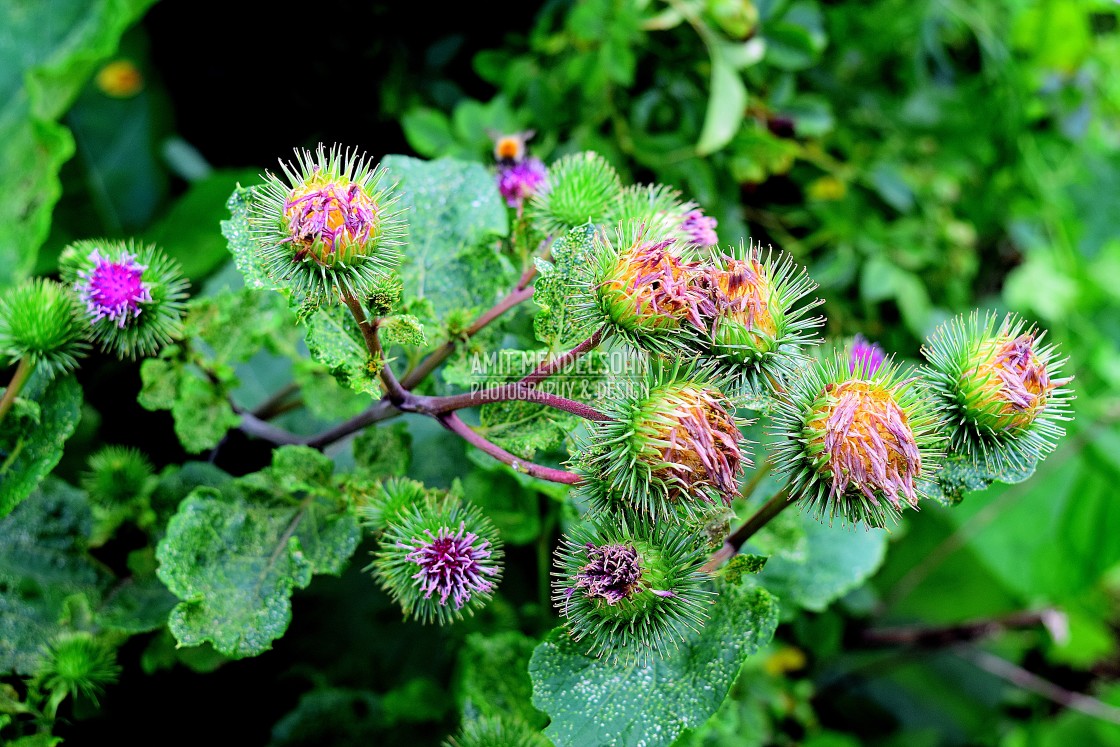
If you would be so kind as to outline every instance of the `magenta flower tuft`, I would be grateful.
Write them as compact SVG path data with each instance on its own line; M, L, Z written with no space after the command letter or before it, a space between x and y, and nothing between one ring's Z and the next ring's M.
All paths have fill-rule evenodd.
M137 255L124 252L116 262L104 256L95 248L88 258L94 264L91 269L79 272L75 287L94 323L106 317L122 329L133 319L141 314L140 304L153 302L150 290L142 281L142 275L148 266L137 263Z
M699 210L692 210L686 215L681 224L681 230L688 236L690 241L700 246L715 246L719 241L715 229L718 224L716 219L705 215Z
M587 598L601 598L611 605L630 597L635 591L641 576L638 554L634 547L626 544L610 544L599 546L587 542L586 546L588 563L575 574L575 588L585 588ZM569 589L569 594L575 589Z
M883 363L885 359L885 350L876 343L871 343L861 335L857 334L854 339L849 356L849 371L854 375L865 377L872 377Z
M414 538L412 546L398 543L401 548L410 550L404 560L418 565L421 569L411 577L419 582L425 599L430 599L434 593L438 593L440 605L446 606L450 599L455 610L461 609L471 598L473 592L491 592L496 586L488 577L496 576L500 570L491 560L492 555L490 542L467 530L464 522L460 522L458 531L442 526L435 535L429 530L424 530L427 539Z
M540 160L534 157L530 157L518 162L499 166L498 175L498 186L501 194L509 206L521 210L525 200L535 194L544 182L547 174L546 168Z

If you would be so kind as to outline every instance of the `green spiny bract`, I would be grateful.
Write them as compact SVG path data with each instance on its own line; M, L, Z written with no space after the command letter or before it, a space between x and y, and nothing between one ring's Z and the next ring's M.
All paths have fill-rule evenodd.
M116 445L103 447L89 457L88 465L89 469L82 477L81 484L96 504L108 507L124 505L146 494L149 490L154 470L148 459L137 449Z
M472 615L490 599L501 575L502 547L496 529L475 505L466 503L457 495L427 495L421 502L399 510L389 518L380 539L380 547L371 566L382 586L401 607L406 617L416 618L426 623L434 620L442 625L462 618L464 613ZM417 491L401 482L401 490L408 489L418 499Z
M81 694L95 702L105 686L116 682L120 672L113 649L87 632L62 633L44 647L41 659L35 673L34 681L41 689L51 693L51 702L55 707L65 697Z
M81 317L81 306L78 297L71 289L48 279L37 278L5 291L0 297L0 361L5 364L24 359L39 372L51 378L76 368L78 359L86 354L89 345L84 341L86 326Z
M951 432L949 447L951 453L976 454L994 470L1024 468L1049 453L1065 432L1060 423L1070 419L1069 403L1073 394L1066 386L1073 378L1058 376L1065 359L1058 359L1053 345L1041 345L1044 335L1011 313L999 321L997 314L974 312L967 317L961 315L938 327L922 350L930 365L924 370Z
M444 743L444 747L548 747L552 743L537 731L517 718L506 716L482 717L464 722L459 733L454 737Z
M648 235L677 239L682 245L694 243L692 235L682 228L688 216L697 206L691 202L681 202L681 192L665 185L632 185L625 188L605 222L609 227L626 226L632 224L643 227Z
M801 375L790 380L788 390L779 401L771 428L781 439L775 444L772 460L778 472L788 474L790 499L801 501L820 517L883 527L893 524L905 506L917 507L920 498L931 495L932 481L942 461L945 436L932 397L918 376L902 378L898 367L889 359L868 377L865 369L853 372L844 350L808 365Z
M675 365L655 365L646 382L625 392L618 402L606 408L611 419L590 425L589 443L579 450L584 454L576 469L586 478L580 490L587 494L596 510L628 510L653 521L700 517L714 505L728 505L738 493L738 479L745 467L751 466L747 446L738 427L746 423L735 416L735 407L705 369L679 363Z
M421 505L431 498L439 498L444 492L428 488L422 482L402 477L393 477L372 484L369 490L361 491L357 512L367 529L374 531L380 531L412 507Z
M701 570L708 553L690 528L670 522L651 523L645 518L625 514L612 521L580 524L564 539L556 552L552 596L574 641L587 641L587 655L617 659L645 659L654 654L662 656L690 631L699 630L707 616L706 608L715 594L707 588L709 576Z
M251 208L251 225L262 263L271 280L314 306L343 296L365 299L377 294L384 285L384 276L399 264L402 257L398 248L407 232L402 212L393 208L399 197L393 186L382 185L384 170L371 164L366 156L334 146L328 152L321 143L315 152L296 150L296 163L280 162L285 179L266 171L265 184L254 192Z
M188 283L178 262L153 245L139 245L132 241L82 240L69 245L60 256L61 276L79 295L85 306L85 316L90 328L89 336L105 351L127 360L152 355L181 334Z
M698 349L705 357L714 360L721 372L735 379L741 387L757 394L779 385L801 368L805 360L800 351L804 346L817 343L812 331L823 323L823 319L805 315L822 301L818 299L797 306L798 302L817 287L803 268L795 264L789 255L775 253L752 243L748 248L741 243L738 249L725 253L713 251L710 265L704 266L700 281L711 297L705 309L706 332Z
M612 214L622 194L622 185L617 172L601 155L588 151L564 156L550 167L544 187L531 197L529 215L530 219L543 234L554 236L562 235L572 228L590 222L600 225Z

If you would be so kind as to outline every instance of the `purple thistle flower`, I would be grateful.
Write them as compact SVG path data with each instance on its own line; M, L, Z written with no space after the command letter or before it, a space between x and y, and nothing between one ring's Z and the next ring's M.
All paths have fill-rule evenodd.
M611 606L634 595L642 574L636 549L629 544L611 544L599 546L589 543L586 546L588 563L581 568L575 576L576 582L575 588L587 589L586 596L590 598L603 598Z
M905 411L897 404L888 390L857 380L827 386L828 402L823 431L824 469L831 473L832 480L830 498L835 500L852 488L860 492L875 506L879 506L878 493L882 494L895 506L899 506L899 495L916 507L915 479L921 475L922 459Z
M849 357L849 373L863 377L872 377L885 360L885 350L876 343L871 343L861 335L857 334L853 341Z
M107 318L123 329L131 319L138 317L141 312L140 304L153 302L150 290L142 281L142 275L147 266L138 263L136 255L124 251L115 262L102 254L95 248L87 258L94 263L91 269L78 272L79 281L74 284L94 323Z
M534 157L530 157L515 163L505 164L499 166L497 178L500 193L510 207L516 208L520 211L525 200L537 192L545 180L547 173L546 167L540 160Z
M715 246L719 240L715 230L718 223L716 219L705 215L699 210L692 210L686 215L681 224L681 230L687 234L692 243L702 246Z
M357 183L327 182L319 185L310 180L308 185L292 191L284 205L284 210L289 236L284 242L294 242L308 251L314 251L317 244L321 243L323 250L315 259L331 264L331 255L369 242L377 228L377 207Z
M439 604L447 605L449 597L455 610L461 609L470 599L473 592L490 592L496 585L486 577L498 575L499 568L488 560L492 554L489 541L481 538L474 533L466 531L464 522L460 522L458 531L442 526L434 536L430 530L423 530L428 539L415 538L412 546L399 545L410 550L405 559L419 565L421 569L411 577L420 582L420 588L427 600L436 592L439 596Z

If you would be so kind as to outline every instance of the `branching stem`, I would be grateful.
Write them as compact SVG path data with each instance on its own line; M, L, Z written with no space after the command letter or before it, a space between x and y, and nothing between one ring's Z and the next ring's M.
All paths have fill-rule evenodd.
M34 366L28 357L22 357L19 362L11 380L0 399L0 423L8 411L12 406L18 394L34 369Z
M436 418L444 427L460 436L467 442L493 457L511 466L517 471L548 481L572 485L580 481L579 475L562 470L541 465L526 461L506 451L475 432L454 413L450 413Z
M712 557L702 569L707 572L712 572L736 554L745 542L785 509L795 501L790 501L788 487L781 489L773 496L753 515L740 527L729 536L722 547L714 553Z

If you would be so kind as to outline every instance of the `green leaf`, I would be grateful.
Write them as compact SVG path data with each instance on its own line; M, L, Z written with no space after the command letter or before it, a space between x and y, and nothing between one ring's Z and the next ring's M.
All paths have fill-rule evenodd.
M169 614L178 601L154 575L136 579L129 579L122 582L109 594L102 607L96 611L96 620L99 626L131 635L153 631L163 627L167 622Z
M356 465L366 478L403 477L407 472L412 459L411 443L412 439L405 422L366 428L353 442L353 452Z
M401 206L407 211L409 234L401 276L404 282L405 298L424 298L430 300L437 318L442 319L448 314L492 305L516 281L516 273L497 248L497 239L508 234L507 209L500 197L494 176L479 164L444 158L429 162L392 154L381 161L402 192Z
M458 658L457 696L465 718L476 718L480 716L514 716L536 729L543 729L548 722L548 718L532 705L532 684L528 672L529 662L538 641L516 631L507 631L488 635L473 633L466 638Z
M706 40L711 61L710 88L707 111L696 149L698 155L703 156L716 152L729 143L739 130L744 118L748 99L747 89L741 76L727 53L727 48L737 46L721 42Z
M99 590L107 580L104 570L86 553L84 542L92 527L92 517L85 493L49 477L32 495L0 522L0 672L32 673L44 643L66 627L71 603L84 599L84 605L95 606L100 597Z
M340 383L356 392L372 395L377 399L382 395L375 366L365 345L361 332L349 311L344 306L328 306L320 309L311 316L307 322L306 343L312 357L327 367Z
M240 418L233 410L223 387L211 381L194 376L186 376L181 381L171 411L174 421L174 429L184 449L191 453L198 453L214 448L228 431L239 424Z
M355 517L330 484L331 460L307 447L283 447L275 452L272 467L233 481L224 491L199 487L182 503L157 548L158 576L181 601L170 614L169 627L181 645L194 646L210 641L219 652L234 658L256 655L270 648L272 641L284 634L291 617L290 597L294 589L306 587L316 573L339 574L356 548L361 533Z
M417 107L406 112L401 119L401 125L406 139L411 147L418 153L429 158L445 155L458 144L451 130L451 123L443 112L431 108Z
M21 390L19 399L30 400L29 407L13 408L0 424L0 517L7 515L18 504L23 501L60 460L65 442L73 433L79 421L82 401L82 389L73 376L58 377L49 381L38 375L33 375Z
M1032 480L1015 485L994 484L975 500L965 501L947 513L949 519L969 533L969 547L1005 585L1027 600L1045 600L1059 604L1099 585L1104 574L1120 562L1120 504L1115 500L1120 473L1103 432L1093 437L1102 443L1102 447L1091 446L1062 459L1056 453L1043 462Z
M550 350L560 350L573 346L590 335L591 331L572 316L571 299L581 291L583 272L589 265L594 252L595 226L587 225L574 228L565 236L559 238L551 245L552 262L537 260L538 277L534 284L533 300L540 308L534 319L534 332L538 340L547 345Z
M271 289L276 287L269 278L257 254L257 244L251 231L250 213L253 189L238 186L229 197L226 204L231 216L229 220L220 221L221 232L228 243L228 250L233 256L236 267L243 276L245 287L252 289Z
M807 512L799 516L805 533L804 551L793 557L779 553L772 557L758 576L759 582L785 602L814 611L823 611L831 602L859 586L879 568L885 556L888 534L885 530L865 528L862 524L851 526L830 526L819 521Z
M559 747L594 745L658 747L671 744L684 730L700 726L720 707L746 658L771 639L778 622L778 610L774 599L765 590L740 587L724 587L708 621L699 634L693 634L667 659L640 664L612 664L585 656L580 645L571 641L563 629L554 630L534 652L529 668L534 689L533 704L547 713L553 720L545 733Z
M310 745L376 745L385 737L386 719L385 710L379 697L371 691L328 687L320 687L303 694L294 708L273 725L269 747L306 747Z
M0 161L5 165L0 175L0 226L0 288L19 281L34 267L37 253L49 231L52 210L60 195L59 168L74 152L73 136L56 121L65 113L98 63L113 53L124 30L140 16L153 0L61 0L49 3L3 3L0 9L0 103Z

